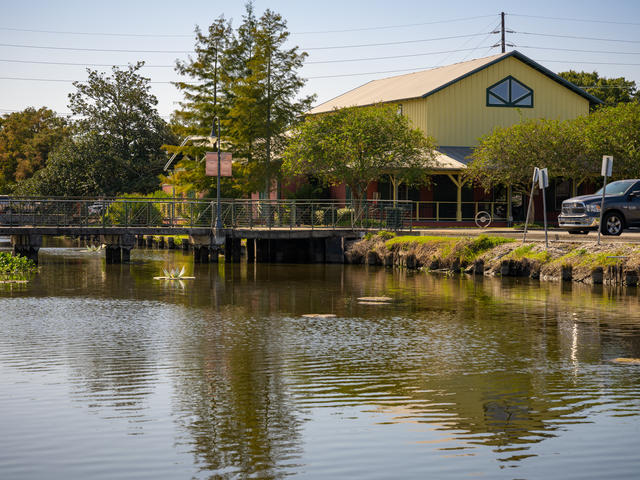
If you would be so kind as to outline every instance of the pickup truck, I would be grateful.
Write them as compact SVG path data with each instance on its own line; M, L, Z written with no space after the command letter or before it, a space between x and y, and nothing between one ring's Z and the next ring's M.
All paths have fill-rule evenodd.
M620 235L625 228L634 227L640 227L640 179L627 179L612 182L606 186L606 190L601 229L601 233L605 235ZM602 188L593 194L574 197L566 200L562 204L562 210L558 218L559 226L572 234L586 234L592 230L598 231L602 196Z

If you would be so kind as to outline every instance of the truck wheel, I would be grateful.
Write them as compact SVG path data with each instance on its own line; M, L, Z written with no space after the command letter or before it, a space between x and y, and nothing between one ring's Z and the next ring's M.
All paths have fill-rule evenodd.
M622 233L624 226L624 219L618 212L612 212L605 215L601 229L602 234L607 235L618 236Z

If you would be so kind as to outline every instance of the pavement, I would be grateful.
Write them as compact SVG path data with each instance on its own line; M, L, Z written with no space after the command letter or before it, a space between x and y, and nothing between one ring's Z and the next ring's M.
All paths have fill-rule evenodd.
M483 234L488 235L519 239L523 239L523 232L511 228L498 227L494 228L426 228L414 229L411 234L425 236L431 235L440 236L478 236ZM570 234L565 230L555 229L548 229L548 236L549 242L592 243L597 242L598 234L594 231L586 235L578 235ZM640 230L631 230L623 232L621 236L607 236L601 235L601 243L640 243ZM529 230L526 237L527 241L545 242L545 234L544 230L539 230Z

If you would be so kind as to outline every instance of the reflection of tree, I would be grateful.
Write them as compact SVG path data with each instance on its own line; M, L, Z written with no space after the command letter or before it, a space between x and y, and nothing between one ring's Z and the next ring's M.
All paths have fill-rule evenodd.
M182 344L180 351L189 353L180 359L180 370L187 373L176 378L177 395L175 405L180 422L187 436L182 441L190 445L202 470L211 471L218 478L230 478L256 476L278 479L294 466L291 461L301 454L300 421L294 411L294 402L283 379L284 369L277 320L266 318L258 320L246 315L244 307L222 307L218 314L205 314L201 321L190 322L189 327L176 332Z

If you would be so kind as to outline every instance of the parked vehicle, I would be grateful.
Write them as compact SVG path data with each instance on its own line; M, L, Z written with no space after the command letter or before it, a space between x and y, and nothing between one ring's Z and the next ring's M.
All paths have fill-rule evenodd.
M10 214L11 212L11 208L10 197L5 195L0 195L0 214Z
M607 185L602 219L601 232L605 235L620 235L624 229L631 227L640 227L640 179L628 179L613 182ZM598 231L602 196L602 188L593 194L574 197L564 201L562 205L562 211L558 218L559 226L566 229L570 234L585 234L593 230Z

